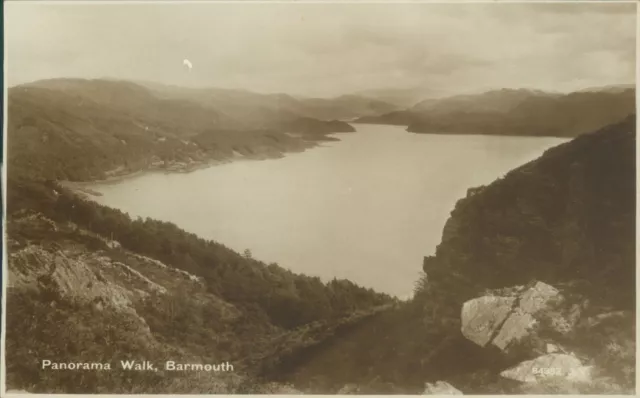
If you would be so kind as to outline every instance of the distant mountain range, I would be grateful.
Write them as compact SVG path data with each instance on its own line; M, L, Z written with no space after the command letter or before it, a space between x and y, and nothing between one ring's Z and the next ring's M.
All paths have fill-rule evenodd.
M287 116L292 117L301 116L323 120L348 120L369 115L377 115L405 108L386 101L363 95L354 94L344 95L332 98L317 98L297 97L282 93L270 94L262 94L244 90L236 90L212 88L196 89L179 87L147 82L137 83L147 88L157 95L169 99L194 100L215 108L228 115L244 121L249 116L249 120L262 126L265 121ZM245 114L250 111L250 115Z
M408 131L416 133L516 135L573 137L599 128L622 119L635 112L635 88L631 86L610 86L612 87L593 88L567 94L551 93L536 90L520 89L506 89L489 91L481 94L453 96L441 99L430 99L422 101L407 109L399 111L394 111L378 116L366 116L358 119L354 122L365 123L406 125Z
M550 93L540 91L504 89L479 94L422 100L404 110L399 104L412 102L423 90L377 90L332 98L299 98L285 94L260 94L242 90L185 88L154 83L115 80L52 79L11 87L8 93L8 154L11 172L60 180L83 181L109 178L146 170L188 171L215 162L228 161L238 156L259 159L281 157L285 153L305 150L323 141L336 139L328 134L356 131L348 122L405 125L410 133L477 134L573 137L625 118L635 110L635 90L633 86L616 86L588 89L568 94ZM389 101L367 97L363 94L385 98Z

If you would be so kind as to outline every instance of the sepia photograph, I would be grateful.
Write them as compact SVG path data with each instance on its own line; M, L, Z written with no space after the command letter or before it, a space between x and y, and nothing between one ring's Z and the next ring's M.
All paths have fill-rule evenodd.
M449 395L636 394L636 98L638 7L635 1L512 2L272 1L8 1L4 2L3 232L2 319L0 395L53 394Z

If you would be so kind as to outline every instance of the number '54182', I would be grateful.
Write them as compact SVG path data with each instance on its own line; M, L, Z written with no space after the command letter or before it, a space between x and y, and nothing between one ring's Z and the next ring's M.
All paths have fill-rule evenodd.
M532 369L532 373L537 375L552 376L560 376L562 373L560 368L554 367L533 367Z

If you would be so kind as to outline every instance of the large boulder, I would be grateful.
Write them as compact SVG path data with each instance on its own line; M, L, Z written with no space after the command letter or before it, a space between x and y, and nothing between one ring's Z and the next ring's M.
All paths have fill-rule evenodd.
M461 331L466 338L479 346L489 348L486 352L487 360L502 378L519 382L521 387L535 391L580 391L601 393L609 391L626 390L635 384L635 315L633 311L621 310L612 307L592 304L584 285L577 280L558 284L557 288L541 282L489 291L482 296L464 303L461 315Z
M438 381L434 383L426 383L425 388L423 395L464 395L461 391L457 389L447 382L443 381Z
M545 317L552 313L562 299L559 291L554 287L542 282L537 282L529 287L520 286L498 292L489 292L484 296L470 300L464 303L461 314L461 330L463 335L471 341L483 347L491 345L503 351L508 351L509 347L529 336L538 324L543 312ZM563 325L568 322L555 322ZM556 317L561 317L559 311Z
M507 318L512 312L516 299L513 297L485 296L470 300L464 303L461 316L462 332L465 337L475 343L481 346L486 346L493 338L497 330L499 330Z
M544 355L531 360L525 361L500 373L502 377L522 382L533 383L547 381L551 378L559 378L573 382L591 382L592 366L583 366L582 362L574 355L553 353Z

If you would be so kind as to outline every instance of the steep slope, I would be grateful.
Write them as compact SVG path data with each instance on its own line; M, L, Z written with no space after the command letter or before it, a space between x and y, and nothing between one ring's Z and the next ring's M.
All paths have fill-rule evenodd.
M635 116L551 149L538 159L512 171L488 186L470 189L467 196L457 203L443 231L443 238L434 255L425 258L423 276L417 284L413 301L369 319L358 327L326 342L321 349L313 351L295 368L282 368L278 380L291 383L304 391L319 393L346 391L364 393L419 393L425 390L425 382L447 381L464 393L627 393L635 391ZM490 320L502 311L505 316L485 332L490 341L498 337L516 341L505 350L478 344L471 340L473 328L469 316ZM560 379L533 374L528 364L549 359L563 360L572 372L584 369L583 379ZM544 299L537 301L538 314L524 299L524 293L542 286L550 296L562 299L548 308ZM547 361L546 369L556 371L562 365Z
M238 156L261 158L282 156L285 152L300 151L313 146L319 141L328 139L327 133L355 131L347 123L336 121L320 121L275 105L266 107L271 101L252 93L236 92L215 92L180 89L152 90L134 83L123 81L68 79L54 79L14 87L9 90L8 128L9 164L16 167L17 172L31 171L46 178L76 180L90 180L155 168L188 170L210 162L223 161Z
M323 283L317 278L292 273L274 264L267 265L246 255L242 256L218 243L206 241L171 224L150 220L132 220L125 214L82 199L53 182L47 183L12 179L9 183L7 325L7 387L31 392L90 393L128 393L277 392L285 388L257 378L266 359L278 363L283 352L273 352L274 344L286 340L291 351L332 335L334 329L343 323L355 322L393 303L392 299L344 280ZM234 366L233 373L173 373L161 368L166 361L218 364L227 361ZM52 372L42 368L44 358L59 363L111 363L111 372ZM133 372L120 369L120 360L151 360L160 372Z
M600 291L601 298L610 304L622 305L635 304L633 298L635 275L634 259L635 249L635 117L629 117L624 121L550 149L539 159L514 170L488 186L471 189L467 197L457 203L444 229L443 238L434 256L425 259L424 269L429 274L446 274L448 279L460 276L456 282L458 295L463 286L493 288L525 283L533 277L554 281L581 280Z
M406 110L388 113L377 117L373 116L360 118L356 122L404 125L408 126L407 130L416 133L513 135L573 137L590 132L621 119L635 111L635 89L631 87L624 87L591 89L567 94L561 94L522 89L518 90L507 89L490 91L482 94L457 96L440 99L425 100Z

